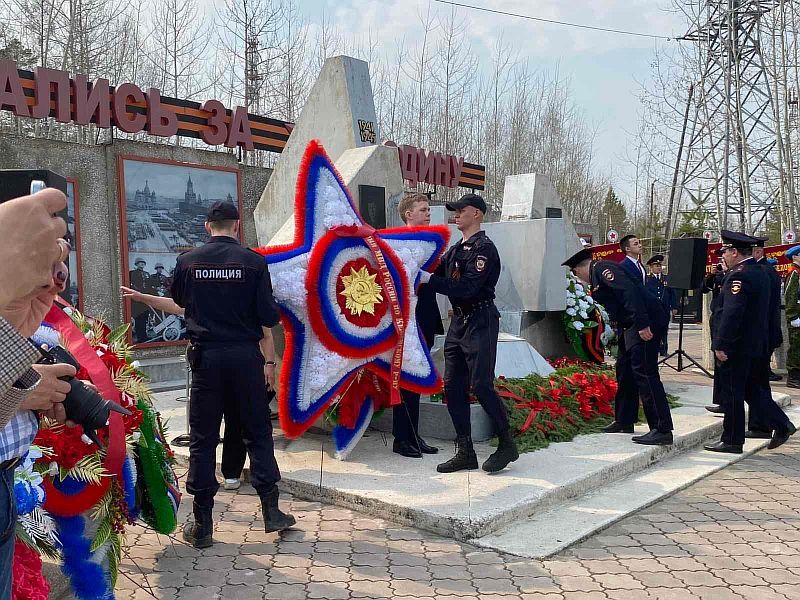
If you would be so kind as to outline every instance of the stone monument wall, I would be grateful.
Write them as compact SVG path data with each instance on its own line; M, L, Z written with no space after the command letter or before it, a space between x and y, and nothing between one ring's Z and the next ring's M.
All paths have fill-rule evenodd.
M123 306L118 287L122 281L122 259L120 239L120 209L118 197L117 157L123 155L164 159L210 166L234 167L239 169L243 211L242 216L245 244L257 246L256 230L253 215L257 203L271 175L272 169L243 166L238 163L235 155L225 152L206 151L179 146L118 140L111 144L95 146L41 139L24 138L2 133L0 137L0 169L46 168L76 180L78 189L81 263L82 269L82 294L86 313L104 317L113 326L119 325L123 318ZM185 348L178 346L145 349L137 353L137 358L150 358L182 355Z

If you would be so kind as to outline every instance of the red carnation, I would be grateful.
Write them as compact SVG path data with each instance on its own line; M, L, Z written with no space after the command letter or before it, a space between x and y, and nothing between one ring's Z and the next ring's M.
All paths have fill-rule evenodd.
M72 469L85 455L78 446L74 444L70 444L65 446L59 456L60 460L59 459L60 466L67 470Z

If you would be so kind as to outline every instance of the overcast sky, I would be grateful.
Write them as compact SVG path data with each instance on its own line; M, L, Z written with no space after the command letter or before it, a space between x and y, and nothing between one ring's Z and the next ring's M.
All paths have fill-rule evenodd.
M577 105L583 110L588 122L598 128L596 151L598 166L602 171L618 175L621 168L619 159L629 141L627 133L637 130L639 81L647 80L656 47L672 46L678 42L592 31L544 23L456 7L457 15L466 19L471 42L476 53L488 55L500 31L520 53L520 57L529 59L532 66L550 69L558 67L563 75L571 79ZM669 10L670 0L457 0L462 3L528 15L589 25L648 33L670 37L685 34L686 27L683 17ZM389 41L404 34L410 45L419 35L419 14L427 10L429 0L302 0L301 5L311 19L320 19L324 10L342 31L357 35L371 28L378 38ZM445 15L454 8L431 1L431 9Z
M600 172L618 174L621 167L619 159L629 141L625 131L635 131L637 127L639 81L647 79L656 47L670 47L678 42L577 29L455 7L458 16L466 20L473 52L487 56L500 32L534 68L552 69L559 68L563 76L571 79L577 105L582 109L588 122L597 128L596 157ZM672 37L684 34L687 28L682 16L668 10L672 0L456 0L461 3L545 18ZM364 36L370 29L374 38L386 40L385 52L392 53L395 39L404 35L408 48L420 39L419 14L427 11L429 0L298 0L300 9L311 23L320 23L324 14L342 32L350 36ZM430 0L430 6L435 13L446 15L454 8ZM213 0L200 0L209 6Z

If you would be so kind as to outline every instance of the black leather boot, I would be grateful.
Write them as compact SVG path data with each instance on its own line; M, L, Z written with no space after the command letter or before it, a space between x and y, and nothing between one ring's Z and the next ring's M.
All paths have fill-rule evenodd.
M288 529L296 524L296 519L290 514L285 514L278 507L279 491L277 487L273 487L272 490L261 497L262 505L262 510L265 526L265 531L269 533Z
M518 448L508 429L498 434L498 438L499 442L497 450L483 463L482 469L487 472L493 473L502 470L510 463L517 460L519 456Z
M194 521L186 524L183 530L183 538L186 542L199 549L211 547L213 543L213 519L212 515L213 505L202 506L195 502L193 504Z
M478 469L478 463L477 459L470 436L460 436L456 438L456 453L454 457L447 461L437 466L437 472L442 473L450 473L462 470Z

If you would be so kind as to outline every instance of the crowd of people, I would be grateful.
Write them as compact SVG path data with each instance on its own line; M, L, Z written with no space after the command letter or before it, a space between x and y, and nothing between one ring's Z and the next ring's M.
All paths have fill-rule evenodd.
M215 476L217 447L223 417L226 431L223 459L224 487L237 488L246 454L250 457L251 481L261 499L265 531L279 531L293 527L296 518L280 510L278 483L281 477L274 451L269 405L275 386L275 351L270 330L280 320L267 265L261 256L239 244L240 215L232 203L218 202L211 206L206 221L209 242L179 256L166 295L123 287L123 298L185 318L190 342L187 354L193 377L189 407L190 455L186 489L193 497L193 519L184 527L184 540L201 549L213 543L213 504L219 484ZM5 234L0 263L0 387L0 508L0 534L0 563L8 559L13 547L13 470L36 433L36 412L64 422L63 401L69 386L59 378L75 374L71 366L36 364L40 353L25 339L34 332L67 279L64 262L71 247L64 241L65 223L54 215L65 205L64 195L54 189L0 204L0 231ZM483 461L482 470L494 474L519 458L505 405L493 387L500 314L493 300L502 264L496 246L481 228L488 207L480 195L468 194L447 206L462 237L445 252L435 273L421 272L415 319L430 348L436 335L444 332L436 294L447 296L453 309L444 347L447 407L456 432L456 454L436 467L441 474L479 468L479 460L471 438L469 402L472 393L492 420L498 439L497 449ZM771 397L769 359L781 341L780 280L770 264L762 260L763 239L723 230L720 268L706 280L706 289L714 295L711 329L716 362L714 385L715 411L725 415L722 440L706 446L709 451L741 453L745 437L769 437L769 448L778 448L796 429ZM663 272L664 255L654 255L642 265L642 244L635 235L626 235L620 243L626 257L620 262L592 260L591 248L582 249L563 263L586 285L595 300L605 306L619 337L619 351L616 363L617 391L614 420L604 432L633 434L642 402L648 431L632 437L634 443L649 445L673 444L673 422L658 367L659 357L665 355L669 322L678 309L677 297ZM394 453L412 459L440 451L423 440L419 431L419 395L404 390L401 404L394 408ZM430 207L426 195L411 193L399 203L400 216L409 228L430 224ZM787 295L794 293L791 311L786 303L792 341L800 331L797 273L787 284ZM790 382L798 380L800 349L790 356ZM10 573L0 571L0 600L9 596ZM744 403L750 405L750 422L744 422ZM800 265L800 245L792 256Z
M745 438L769 438L769 449L780 447L797 430L771 396L770 381L776 379L770 368L771 355L783 342L781 324L781 280L774 268L763 256L766 239L723 230L719 264L706 279L703 291L712 293L711 336L715 359L713 404L706 409L724 416L722 439L704 447L709 451L741 454ZM615 401L615 420L603 430L608 433L633 433L641 399L650 432L631 438L635 443L664 445L673 444L672 425L669 407L658 370L658 353L665 354L669 319L677 313L677 298L662 272L663 255L654 256L646 262L652 271L648 276L641 262L641 243L635 235L627 235L620 241L625 257L621 262L593 261L591 249L584 248L563 263L590 288L594 299L604 305L616 329L619 341L619 351L615 366L618 389ZM797 306L797 273L793 272L787 287L786 307L792 339L799 337L796 332L800 327L800 311ZM800 375L799 364L790 361L790 385ZM794 262L800 250L798 246L788 252ZM790 355L796 360L800 350L790 347ZM749 405L748 420L744 420L745 404Z

